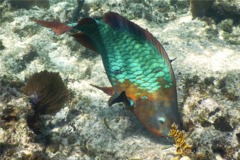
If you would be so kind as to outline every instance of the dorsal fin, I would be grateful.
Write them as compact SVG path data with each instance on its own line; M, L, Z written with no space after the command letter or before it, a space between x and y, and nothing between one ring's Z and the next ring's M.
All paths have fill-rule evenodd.
M66 32L71 29L73 28L67 25L67 24L55 21L48 21L38 20L32 19L33 21L45 27L50 28L58 35L62 34Z
M169 66L171 66L170 63L168 56L162 45L160 43L151 33L146 30L142 28L136 24L128 20L117 13L111 12L109 12L105 14L103 18L103 21L112 27L119 30L123 30L133 34L134 35L138 37L140 37L148 41L148 42L153 44L161 55L165 58Z
M92 50L92 51L97 52L97 50L94 44L93 43L92 39L86 34L81 32L80 33L76 33L71 35L73 37L81 44L85 47Z
M113 12L109 12L103 15L103 21L115 29L126 31L135 35L139 37L145 38L145 34L146 34L144 29L140 27L136 24L123 17L117 13Z

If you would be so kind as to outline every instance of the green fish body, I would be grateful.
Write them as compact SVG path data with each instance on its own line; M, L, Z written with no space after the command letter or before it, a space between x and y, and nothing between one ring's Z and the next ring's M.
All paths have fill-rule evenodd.
M109 99L109 105L119 102L123 102L136 116L148 130L159 136L167 136L173 123L177 124L179 127L181 121L178 111L176 83L173 71L168 57L163 47L152 34L116 13L109 12L104 15L103 20L96 20L89 18L82 19L77 25L65 25L61 23L52 25L53 22L40 21L36 20L36 22L53 29L58 34L60 34L71 29L75 29L81 32L71 35L80 43L84 46L97 52L101 55L104 67L112 87L96 87L113 96Z

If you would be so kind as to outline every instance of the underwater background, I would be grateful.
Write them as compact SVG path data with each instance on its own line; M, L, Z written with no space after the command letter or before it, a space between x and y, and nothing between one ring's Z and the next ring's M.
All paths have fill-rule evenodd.
M123 160L127 159L154 160L188 159L195 160L240 160L240 0L207 0L203 1L195 0L70 0L66 1L58 0L0 0L0 159L44 159L90 160L94 159L103 160L115 159ZM178 103L186 136L185 142L193 147L186 155L178 155L175 144L169 143L166 139L158 137L149 132L123 104L119 104L109 107L108 103L109 96L90 85L110 86L102 62L100 55L95 53L79 44L68 34L58 36L48 29L36 24L32 19L49 20L55 20L67 23L77 22L83 18L89 17L100 20L107 11L116 12L147 30L155 36L164 47L170 59L176 59L172 64L177 83Z

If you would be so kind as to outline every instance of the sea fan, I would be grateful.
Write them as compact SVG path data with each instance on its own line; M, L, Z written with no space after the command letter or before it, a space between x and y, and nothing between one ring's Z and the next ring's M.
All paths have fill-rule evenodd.
M64 84L59 74L54 72L49 72L45 70L41 72L33 74L28 80L26 84L23 88L23 92L29 96L29 100L32 106L36 113L41 114L54 114L59 111L67 100L68 98L69 92L67 88Z

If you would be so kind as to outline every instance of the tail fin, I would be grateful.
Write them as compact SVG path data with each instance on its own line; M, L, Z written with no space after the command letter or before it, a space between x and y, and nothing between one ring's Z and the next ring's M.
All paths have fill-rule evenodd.
M33 19L33 21L45 27L50 28L58 35L62 34L70 30L71 29L73 28L67 25L67 24L55 21L49 21L37 20Z

